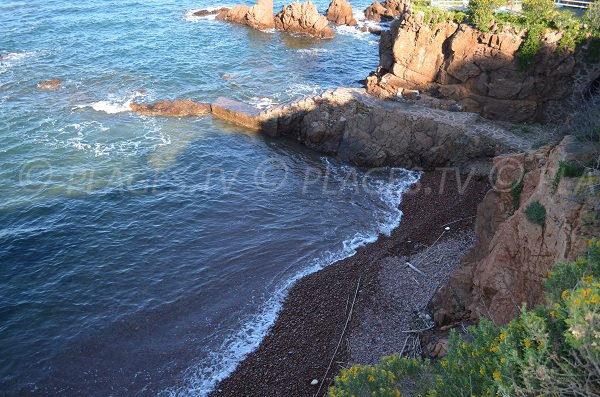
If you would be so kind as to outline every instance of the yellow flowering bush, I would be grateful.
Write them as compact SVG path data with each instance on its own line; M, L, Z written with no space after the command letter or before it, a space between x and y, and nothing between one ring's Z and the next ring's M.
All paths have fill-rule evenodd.
M556 264L545 280L546 304L529 311L523 306L520 316L502 327L498 327L483 318L477 326L469 327L467 335L460 335L456 332L451 332L449 353L442 359L432 363L427 360L409 360L396 356L384 357L378 366L355 366L340 373L329 391L330 396L354 397L373 396L402 396L404 384L418 385L416 395L425 397L442 396L593 396L600 395L600 294L600 239L591 239L588 243L588 256L573 262ZM414 386L410 391L415 396Z

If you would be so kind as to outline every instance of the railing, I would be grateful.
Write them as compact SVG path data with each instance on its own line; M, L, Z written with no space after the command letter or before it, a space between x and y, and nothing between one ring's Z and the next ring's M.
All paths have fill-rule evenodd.
M431 4L435 7L446 8L466 8L469 2L468 0L431 0ZM555 0L555 4L559 7L576 8L583 9L587 9L590 3L591 3L595 0ZM521 3L521 0L514 0L509 2L507 8L519 7Z
M557 6L564 7L574 8L587 9L589 5L594 1L592 0L555 0L555 3Z

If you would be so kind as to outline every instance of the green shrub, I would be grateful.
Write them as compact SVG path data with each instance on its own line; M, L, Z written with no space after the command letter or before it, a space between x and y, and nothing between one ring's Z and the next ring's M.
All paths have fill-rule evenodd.
M511 188L511 192L513 203L513 209L512 211L513 213L517 211L520 205L520 200L523 188L524 183L522 177L521 179L513 184Z
M495 10L506 3L506 0L470 0L468 6L468 10L470 15L471 21L476 28L484 32L489 32L491 26L494 20L494 14Z
M600 239L588 240L588 256L575 262L557 264L544 283L548 303L531 311L523 307L520 316L501 328L484 319L476 326L468 328L466 335L462 336L455 332L450 335L450 349L445 358L433 363L426 360L403 359L396 356L384 357L378 366L355 366L340 373L329 390L330 397L400 396L406 384L418 384L418 390L410 389L411 395L431 397L436 396L592 396L600 394L600 283Z
M554 0L522 0L522 6L523 12L526 18L533 23L538 23L543 20L548 21L555 8L554 4Z
M356 365L347 370L342 370L339 375L335 377L335 384L329 390L329 397L375 396L387 397L396 396L402 396L398 386L403 378L410 377L426 372L430 365L429 360L418 360L401 358L397 355L382 357L380 364L374 366L368 365L364 366L360 365Z
M436 7L426 6L414 6L415 10L423 12L424 15L423 22L432 28L434 28L438 25L442 23L449 22L461 23L467 18L467 14L463 12L450 10L444 10Z
M540 49L542 44L541 39L543 33L545 29L542 25L534 25L529 27L526 35L520 48L519 47L518 58L519 68L523 71L528 70L535 62L535 58Z
M553 179L552 186L552 194L555 194L562 178L563 177L573 178L582 176L584 171L584 167L578 164L564 161L560 161L559 166Z
M528 205L525 211L526 218L531 222L539 225L544 226L546 219L546 210L544 206L538 201L534 201Z
M584 15L584 20L586 24L588 24L590 29L598 31L600 30L600 1L595 1L589 5Z

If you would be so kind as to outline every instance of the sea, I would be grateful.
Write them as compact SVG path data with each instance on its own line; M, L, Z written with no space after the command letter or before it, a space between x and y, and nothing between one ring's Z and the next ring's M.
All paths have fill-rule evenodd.
M275 320L289 288L302 277L355 253L358 248L399 227L402 215L397 205L419 174L395 168L368 170L349 166L285 138L271 138L207 117L173 118L143 116L129 112L129 103L182 98L206 103L223 96L266 109L339 86L356 87L378 65L378 36L339 26L333 40L315 40L273 31L262 31L192 15L195 10L235 5L211 0L26 0L1 0L0 17L0 395L99 396L206 396L248 353L256 349ZM52 78L64 81L56 91L40 91L36 84ZM368 0L351 1L361 22ZM315 3L324 14L328 2L319 0ZM276 0L276 12L285 4Z

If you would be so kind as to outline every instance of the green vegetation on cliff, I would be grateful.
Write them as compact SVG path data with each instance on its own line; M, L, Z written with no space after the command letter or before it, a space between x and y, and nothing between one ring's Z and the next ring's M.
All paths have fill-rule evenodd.
M579 16L569 10L562 10L555 7L553 0L523 0L521 13L498 11L500 7L507 5L507 0L471 0L466 11L444 10L431 6L430 0L417 0L412 4L413 9L424 14L423 21L433 27L444 22L468 23L482 32L501 31L505 25L510 25L524 32L524 39L518 54L520 68L524 71L533 65L537 54L542 47L545 34L550 31L558 31L561 35L558 45L558 50L574 51L578 46L582 46L587 43L587 57L589 62L596 62L600 57L600 1L592 3L583 16Z
M500 327L484 319L476 326L470 327L464 336L452 331L450 338L450 349L446 357L437 361L407 359L396 356L383 357L379 365L354 366L338 375L329 391L330 397L395 396L408 395L429 396L589 396L600 395L600 268L600 239L591 239L588 243L588 255L574 262L558 263L545 279L546 304L532 310L522 309L520 317Z

